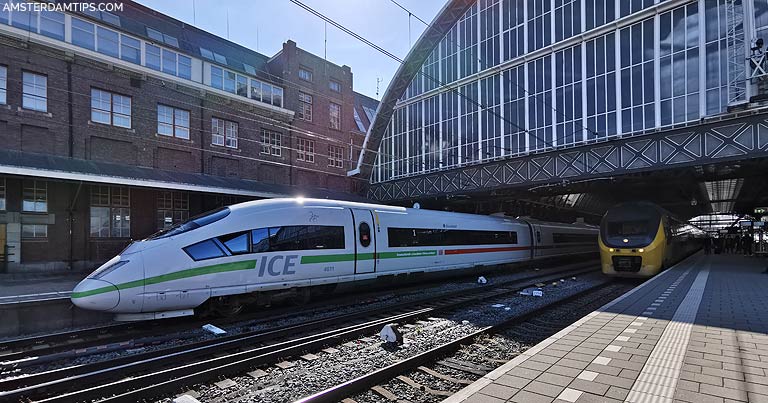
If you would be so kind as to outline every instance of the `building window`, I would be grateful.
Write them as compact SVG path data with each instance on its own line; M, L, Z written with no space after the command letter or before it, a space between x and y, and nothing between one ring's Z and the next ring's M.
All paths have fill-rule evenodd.
M281 133L263 129L261 131L261 153L281 157Z
M0 104L7 104L7 67L3 66L0 66Z
M312 140L302 138L298 138L297 149L297 160L306 162L311 163L315 163L315 142Z
M238 123L216 118L212 118L212 145L225 146L231 148L238 148Z
M145 66L152 69L159 71L161 70L161 48L150 44L145 44Z
M189 139L190 112L186 110L176 108L160 104L158 104L158 134L166 136L175 137L185 139Z
M137 64L141 64L141 42L138 40L131 37L125 35L121 35L121 59L127 61Z
M309 70L304 68L300 68L299 71L299 78L306 81L312 81L313 79L313 75L312 71Z
M353 109L354 114L354 118L358 129L361 132L365 132L367 131L356 108Z
M329 89L333 91L339 93L341 92L341 85L338 81L332 80L330 80L329 83Z
M32 181L25 181L23 188L22 211L29 212L44 213L48 211L47 206L47 182L34 180Z
M0 211L2 211L6 210L6 182L5 178L0 178Z
M343 147L339 146L329 145L328 151L328 155L329 159L328 166L333 167L339 168L343 168L344 164Z
M298 118L308 121L312 121L312 96L303 92L299 92L299 103Z
M23 74L23 107L27 109L35 110L44 112L47 111L47 78L46 76L24 71Z
M90 236L94 238L130 238L130 190L126 187L98 186L91 186L91 193L90 222Z
M98 89L92 88L91 119L93 122L100 123L127 128L131 128L131 97L115 94Z
M341 106L334 103L329 103L329 112L330 128L338 130L341 130Z
M182 55L178 55L178 76L185 79L191 79L191 70L192 58Z
M40 33L45 36L64 41L65 39L65 15L62 13L54 11L41 11L40 16Z
M185 192L179 192L163 191L158 193L157 206L157 230L167 229L178 223L188 220L189 216L189 195Z
M31 238L47 238L47 232L48 226L43 224L22 224L22 238L28 239Z
M74 45L91 50L95 50L95 25L74 17L71 20L72 30L71 28L72 36L71 41Z
M97 27L97 40L98 52L115 58L119 57L119 51L120 47L119 42L119 34L115 31L100 27Z

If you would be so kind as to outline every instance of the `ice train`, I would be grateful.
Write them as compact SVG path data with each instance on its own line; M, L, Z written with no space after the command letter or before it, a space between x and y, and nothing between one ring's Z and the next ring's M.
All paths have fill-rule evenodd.
M78 284L71 295L72 302L80 308L115 313L118 320L143 320L189 315L203 311L225 315L238 313L246 303L267 303L282 296L304 298L315 292L328 292L349 287L432 274L453 275L458 272L533 261L552 257L590 253L598 255L598 227L581 224L566 224L339 201L295 198L252 201L223 208L192 219L147 239L133 243Z

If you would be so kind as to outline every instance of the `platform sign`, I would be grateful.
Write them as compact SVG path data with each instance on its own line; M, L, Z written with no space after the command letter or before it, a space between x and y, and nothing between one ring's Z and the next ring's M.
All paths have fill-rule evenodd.
M768 214L768 207L758 207L754 208L754 213L757 214Z

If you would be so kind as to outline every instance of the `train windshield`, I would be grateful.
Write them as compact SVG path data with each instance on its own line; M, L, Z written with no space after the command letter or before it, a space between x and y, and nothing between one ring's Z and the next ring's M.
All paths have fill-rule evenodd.
M184 222L177 224L170 228L159 232L146 239L153 240L165 238L173 236L199 228L222 219L229 215L230 211L229 207L224 207L192 218Z
M649 233L649 221L622 221L620 222L607 222L607 236L612 237L643 236Z

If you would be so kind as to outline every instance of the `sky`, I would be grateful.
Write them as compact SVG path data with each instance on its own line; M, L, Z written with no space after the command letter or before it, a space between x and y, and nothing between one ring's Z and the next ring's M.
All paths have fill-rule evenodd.
M271 57L282 49L282 44L289 39L294 40L299 47L320 56L327 55L328 60L339 65L351 66L354 78L354 90L379 100L400 64L330 25L327 26L327 54L324 50L325 26L323 21L288 0L137 0L141 4ZM414 17L410 17L410 39L409 34L409 15L390 0L300 0L304 3L399 57L404 59L412 43L416 41L426 27ZM395 0L423 20L431 22L446 0ZM227 33L227 16L229 16L229 37ZM381 80L377 97L377 78Z

